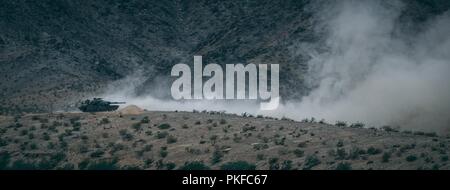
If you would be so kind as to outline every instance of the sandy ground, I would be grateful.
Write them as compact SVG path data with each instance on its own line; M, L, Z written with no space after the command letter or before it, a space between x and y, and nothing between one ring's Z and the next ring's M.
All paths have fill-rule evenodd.
M363 169L449 169L448 154L450 139L429 134L393 131L376 129L341 127L324 123L310 122L299 122L259 117L248 117L212 112L208 113L176 112L148 112L134 106L129 106L121 111L102 113L81 113L33 114L13 117L0 116L0 168L8 169L103 169L179 169L193 162L201 163L206 167L212 169L221 169L227 164L245 161L247 165L260 169Z

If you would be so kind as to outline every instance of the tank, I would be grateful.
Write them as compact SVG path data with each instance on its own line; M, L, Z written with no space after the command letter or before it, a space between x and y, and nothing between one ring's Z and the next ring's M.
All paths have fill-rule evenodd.
M86 99L88 100L83 101L79 107L79 109L83 112L99 112L114 111L118 109L119 107L120 106L116 104L125 104L125 102L114 102L106 101L101 98L93 98L92 100Z

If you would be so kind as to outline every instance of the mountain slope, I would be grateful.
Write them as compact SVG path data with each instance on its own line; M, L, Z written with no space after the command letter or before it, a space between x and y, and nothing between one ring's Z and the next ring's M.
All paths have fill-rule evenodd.
M208 1L204 0L192 1L120 0L77 1L63 0L51 0L35 1L20 0L2 2L0 6L0 72L0 105L1 113L32 112L47 111L65 108L74 102L102 91L107 84L138 72L142 72L146 79L136 90L137 95L152 94L160 98L168 98L169 86L160 84L170 84L169 73L172 65L180 62L191 63L193 55L203 55L206 63L216 62L220 64L233 63L280 63L284 73L280 76L281 92L284 99L298 99L307 94L313 86L306 85L304 81L308 68L306 63L310 56L304 53L298 53L295 49L299 43L314 44L312 48L325 49L323 35L315 29L319 22L317 16L325 6L334 1L325 1L292 0L284 1ZM408 29L420 29L420 23L425 21L448 10L449 2L440 0L426 1L404 1L407 6L399 23L408 22L412 23ZM151 91L154 86L163 86L160 92Z

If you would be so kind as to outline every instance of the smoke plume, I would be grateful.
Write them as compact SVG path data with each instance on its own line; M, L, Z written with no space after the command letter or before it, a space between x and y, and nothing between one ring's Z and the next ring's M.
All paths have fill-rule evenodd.
M353 122L361 121L367 124L376 126L385 125L398 126L405 129L448 132L450 125L450 74L450 37L450 18L448 12L426 22L419 32L410 32L401 27L400 14L404 7L401 2L367 1L340 1L326 8L319 19L325 23L316 29L326 34L325 42L326 50L322 52L309 51L311 59L309 63L310 69L308 77L311 86L316 87L311 93L300 101L287 103L283 111L287 116L295 118L302 117L310 117L323 118L330 121L335 121L339 120Z

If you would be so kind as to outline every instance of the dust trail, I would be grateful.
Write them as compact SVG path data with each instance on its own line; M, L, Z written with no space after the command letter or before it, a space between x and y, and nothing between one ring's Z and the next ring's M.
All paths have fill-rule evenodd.
M309 78L312 86L317 87L299 102L289 102L280 112L294 118L303 117L309 117L324 118L330 121L340 120L353 122L358 121L364 122L370 125L388 125L399 126L406 129L448 132L450 125L450 53L450 17L448 12L426 23L422 32L414 34L399 30L398 19L403 8L402 2L364 1L340 1L333 5L330 12L322 14L321 20L325 22L323 28L318 28L319 32L327 31L326 40L327 51L318 53L313 51L309 52L312 58L309 63L310 69Z
M242 114L243 113L258 114L259 102L249 100L243 101L228 101L224 100L220 101L202 100L193 100L177 101L169 99L159 99L150 95L144 96L136 96L135 89L139 87L145 79L141 71L122 80L110 84L106 92L98 96L110 100L123 100L127 102L127 105L138 105L138 106L148 110L167 111L191 111L195 110L200 111L206 110L211 111L224 111L228 113ZM153 91L163 90L161 89L153 88Z

